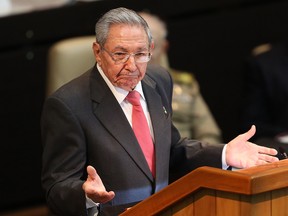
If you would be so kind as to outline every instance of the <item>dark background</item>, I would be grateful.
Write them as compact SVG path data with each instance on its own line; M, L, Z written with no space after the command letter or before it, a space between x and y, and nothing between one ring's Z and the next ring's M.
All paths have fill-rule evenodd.
M241 110L243 105L244 65L245 61L253 47L261 43L272 42L286 39L288 35L288 2L277 0L256 1L250 0L227 0L217 1L213 0L179 1L168 0L122 1L116 0L73 4L61 8L39 11L0 18L0 47L1 81L0 89L1 95L1 115L2 135L0 159L1 168L0 183L0 212L44 203L44 196L40 184L41 157L40 124L40 117L42 105L45 97L45 84L47 51L52 44L62 39L75 36L94 34L94 26L100 15L109 9L118 6L125 6L139 11L145 9L157 14L167 21L169 30L170 49L169 54L171 65L175 68L191 71L195 74L200 84L202 93L223 132L223 137L226 142L240 133Z

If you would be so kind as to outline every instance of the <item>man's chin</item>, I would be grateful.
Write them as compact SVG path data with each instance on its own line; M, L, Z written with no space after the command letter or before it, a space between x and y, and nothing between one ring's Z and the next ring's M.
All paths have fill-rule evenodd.
M119 82L115 83L117 87L121 88L127 91L131 91L134 90L134 89L138 83L138 79L137 81L135 80L136 81L126 82Z

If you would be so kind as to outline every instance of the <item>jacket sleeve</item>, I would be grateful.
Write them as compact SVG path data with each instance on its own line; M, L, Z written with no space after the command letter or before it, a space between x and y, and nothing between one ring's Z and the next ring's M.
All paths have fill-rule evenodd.
M210 144L196 140L191 140L186 138L182 138L174 147L172 147L170 159L170 183L185 175L197 168L203 166L207 166L219 168L222 168L222 153L224 144Z
M47 203L53 214L60 215L87 215L86 210L86 201L85 194L82 188L83 180L86 176L83 176L86 158L86 148L84 135L79 123L68 107L59 98L53 97L51 98L47 99L43 109L41 127L43 148L42 165L42 185L45 191Z

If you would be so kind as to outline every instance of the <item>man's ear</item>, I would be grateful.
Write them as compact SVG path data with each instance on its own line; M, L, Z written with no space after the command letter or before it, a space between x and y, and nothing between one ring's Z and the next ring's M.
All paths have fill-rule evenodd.
M151 52L153 52L154 48L155 48L155 44L153 40L152 41L150 47Z
M100 44L96 42L94 42L92 46L93 52L96 60L99 65L101 65L101 60L100 56L101 48Z
M163 46L164 51L165 53L168 52L169 46L169 41L167 40L165 40Z

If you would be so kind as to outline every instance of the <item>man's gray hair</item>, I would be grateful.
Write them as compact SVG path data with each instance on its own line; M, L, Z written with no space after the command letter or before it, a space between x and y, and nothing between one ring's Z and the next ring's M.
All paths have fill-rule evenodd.
M105 13L98 21L95 26L96 41L103 47L107 39L109 31L111 25L116 24L124 24L128 25L133 26L143 27L145 32L146 32L148 39L149 47L150 47L152 40L152 35L147 23L146 22L139 14L132 10L123 7L119 7L111 10Z

